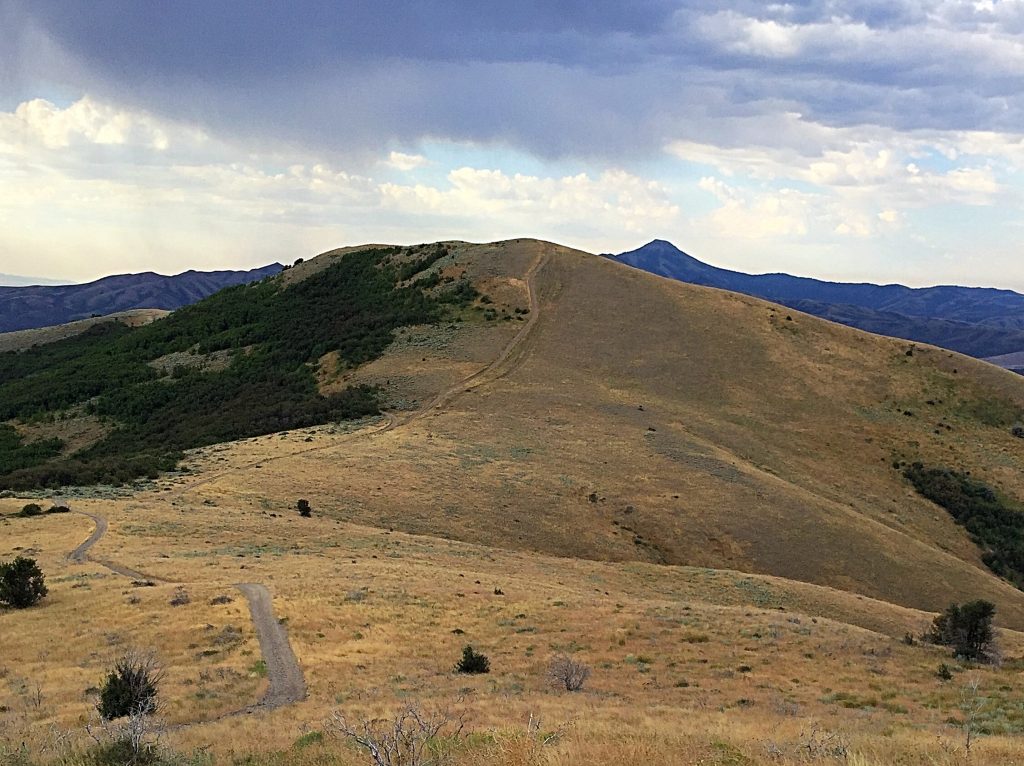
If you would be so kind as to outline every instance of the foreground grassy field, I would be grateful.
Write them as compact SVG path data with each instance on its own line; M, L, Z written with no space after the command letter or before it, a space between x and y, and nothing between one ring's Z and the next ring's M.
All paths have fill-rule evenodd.
M157 584L141 588L93 563L70 565L64 555L91 532L90 520L73 514L1 521L0 557L31 551L49 575L50 595L38 608L5 614L1 730L8 749L24 741L43 753L82 739L94 705L90 693L115 657L129 645L154 648L166 669L163 718L172 727L163 740L179 752L201 751L216 763L367 763L366 758L351 747L315 736L334 709L357 719L385 714L409 703L462 710L474 735L456 756L465 763L801 763L814 760L860 763L966 763L963 705L980 702L970 763L1020 763L1024 713L1019 687L1024 663L1024 634L1003 630L1000 639L1005 658L1001 667L960 667L941 648L903 644L902 636L923 630L930 615L828 588L724 570L569 560L367 528L318 516L312 519L212 506L181 508L152 497L130 501L72 501L74 508L107 515L111 529L93 553L146 573ZM219 719L258 700L266 683L247 611L233 584L244 580L266 583L307 678L308 699L276 711ZM546 667L561 652L590 665L594 674L580 693L557 692L547 681ZM467 642L490 656L491 674L462 676L451 669ZM531 715L562 736L523 760L536 743L526 732ZM955 669L953 680L941 681L935 673L943 661ZM183 586L190 602L176 607L170 603ZM979 692L965 700L964 687L976 677ZM7 500L0 508L9 515L21 506Z

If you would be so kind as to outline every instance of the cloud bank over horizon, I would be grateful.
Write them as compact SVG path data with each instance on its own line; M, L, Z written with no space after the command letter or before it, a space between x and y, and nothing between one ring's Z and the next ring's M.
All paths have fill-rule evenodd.
M442 238L485 240L531 235L598 252L628 250L654 237L668 239L705 261L748 271L785 271L834 279L994 285L1024 290L1019 244L1024 227L1024 0L807 1L794 3L584 2L296 3L265 8L241 2L153 4L0 0L0 23L9 33L0 60L0 271L82 280L117 271L247 267L365 241L419 242Z

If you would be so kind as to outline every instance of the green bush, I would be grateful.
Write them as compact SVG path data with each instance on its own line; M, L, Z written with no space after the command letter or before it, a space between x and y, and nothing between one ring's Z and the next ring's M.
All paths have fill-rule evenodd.
M930 631L925 635L926 640L936 644L952 647L955 657L973 661L986 662L991 660L995 647L995 636L992 623L996 609L993 603L982 600L978 600L961 605L954 603L934 619Z
M312 510L309 501L305 499L298 499L296 506L300 516L308 518L312 516Z
M41 506L35 503L29 503L24 506L18 515L25 518L29 517L38 516L43 513Z
M158 686L162 676L157 668L155 661L151 656L130 651L117 660L113 669L107 676L101 687L99 703L97 709L104 720L112 720L133 715L150 715L156 711L158 700Z
M34 559L19 557L8 563L0 563L0 603L18 609L33 606L46 596L48 591L45 585L44 576Z
M476 652L470 644L463 648L462 658L455 664L455 671L459 673L472 674L482 674L489 673L490 669L489 659L484 654Z

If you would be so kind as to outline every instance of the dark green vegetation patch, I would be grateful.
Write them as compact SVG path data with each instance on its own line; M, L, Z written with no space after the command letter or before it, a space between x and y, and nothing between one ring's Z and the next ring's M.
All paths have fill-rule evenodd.
M975 543L983 550L982 559L993 572L1013 583L1016 587L1024 589L1024 513L985 484L971 478L968 474L943 468L926 468L920 463L914 463L904 469L904 475L923 496L946 509L958 524L965 528Z
M36 441L29 444L23 444L23 439L12 426L0 423L0 474L6 474L20 469L29 468L43 463L59 454L63 446L62 442L58 439L49 439Z
M227 289L152 324L134 329L111 323L96 326L79 336L25 351L0 354L0 420L54 420L76 406L116 427L97 443L70 456L55 458L62 447L58 439L23 444L13 429L0 425L0 488L20 489L76 484L121 483L173 468L186 448L380 413L377 391L357 385L330 396L319 395L314 375L318 358L336 351L341 363L353 368L380 357L400 326L435 323L477 296L470 283L441 278L436 273L417 277L448 252L439 247L370 249L346 254L324 270L287 287L278 278ZM226 368L214 370L178 365L168 377L148 363L181 351L201 355L222 352L230 357Z

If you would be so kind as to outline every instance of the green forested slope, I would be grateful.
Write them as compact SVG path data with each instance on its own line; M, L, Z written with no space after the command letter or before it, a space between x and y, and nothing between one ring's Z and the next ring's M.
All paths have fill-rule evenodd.
M449 254L443 245L408 249L390 248L355 251L306 279L286 286L279 278L227 289L148 326L132 329L116 324L100 325L77 337L24 351L0 354L0 421L27 422L72 416L76 412L97 416L114 427L102 440L72 455L56 456L60 446L52 441L23 443L8 425L0 434L0 487L17 489L127 480L172 468L184 449L242 437L378 413L377 392L362 385L326 397L319 395L314 377L315 362L327 352L337 352L342 362L354 367L381 356L398 327L436 322L476 296L469 283L440 278L430 267ZM182 364L167 375L148 363L181 351L201 356L219 352L228 359L216 368Z

